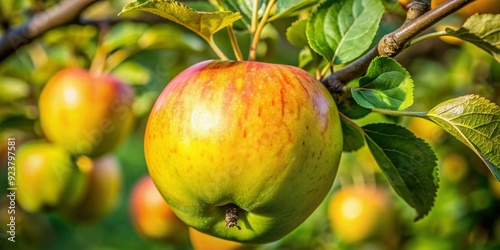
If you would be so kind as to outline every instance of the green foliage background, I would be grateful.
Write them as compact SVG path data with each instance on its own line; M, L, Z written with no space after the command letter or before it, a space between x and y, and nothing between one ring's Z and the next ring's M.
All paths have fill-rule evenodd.
M100 40L97 26L73 24L52 30L29 45L22 47L6 60L0 63L0 223L0 249L179 249L179 246L143 239L134 231L129 216L128 205L131 188L138 179L147 173L142 144L144 129L150 108L161 90L178 73L193 63L217 57L205 42L185 28L169 22L151 25L133 22L121 22L110 27ZM38 124L37 103L38 96L48 78L58 70L70 66L89 68L100 41L107 47L107 69L133 86L137 93L135 108L137 120L134 132L115 153L122 165L124 184L120 200L115 210L96 224L72 224L56 213L40 214L28 214L18 217L16 243L12 244L3 237L8 218L3 210L6 196L6 168L5 149L8 137L16 137L17 147L25 141L42 135ZM424 138L436 151L438 158L440 185L433 210L420 221L413 223L414 211L392 191L382 173L368 160L369 156L358 153L345 153L332 193L343 185L375 183L386 189L398 207L398 233L393 235L403 249L499 249L500 243L500 185L494 181L488 169L476 155L452 136L436 132L432 137ZM454 46L435 39L420 44L396 58L409 72L415 84L413 110L429 110L437 104L454 97L469 94L478 94L500 104L500 64L485 52L469 44ZM366 242L361 245L349 246L330 232L326 215L326 202L299 228L283 240L262 247L265 249L358 249L364 246L385 249L375 242ZM258 60L283 64L298 65L300 48L292 46L286 39L285 30L293 20L283 19L275 22L264 30L258 52ZM21 24L27 17L24 11L31 1L18 1L8 0L0 3L3 16L12 20L12 25ZM86 13L90 17L115 17L126 1L102 2ZM225 29L215 35L215 40L227 55L233 55ZM454 154L461 155L465 167L448 170L444 167L447 157ZM373 114L358 120L361 125L376 122L396 122L390 117ZM237 33L243 55L248 54L250 36L245 33ZM390 29L403 20L395 15L383 28ZM410 119L402 119L396 121L412 130ZM53 6L57 1L41 1L44 6ZM125 61L120 61L121 56L126 56ZM0 35L6 30L0 29Z

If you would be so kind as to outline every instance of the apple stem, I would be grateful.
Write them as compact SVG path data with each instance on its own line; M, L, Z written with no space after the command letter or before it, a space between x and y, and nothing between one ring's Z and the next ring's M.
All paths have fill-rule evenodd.
M234 204L231 203L224 206L226 215L225 218L225 225L230 228L233 227L237 227L240 231L241 229L241 227L237 225L238 215L238 214L242 209Z

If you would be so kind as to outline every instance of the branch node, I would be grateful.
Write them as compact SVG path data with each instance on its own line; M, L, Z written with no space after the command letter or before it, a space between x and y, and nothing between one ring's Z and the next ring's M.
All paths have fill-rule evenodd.
M414 0L411 4L407 12L405 23L408 23L413 21L424 14L430 10L430 1L428 0Z
M337 79L332 77L333 78L325 78L322 82L329 92L333 94L339 94L343 93L343 92L345 85L344 83Z
M403 49L404 45L401 45L397 40L392 34L387 34L389 35L384 36L380 42L378 47L378 51L380 55L391 57L393 57L399 53L402 47Z

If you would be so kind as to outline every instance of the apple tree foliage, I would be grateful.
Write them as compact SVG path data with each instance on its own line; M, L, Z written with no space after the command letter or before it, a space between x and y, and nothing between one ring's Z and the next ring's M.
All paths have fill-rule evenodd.
M398 122L400 117L411 117L432 121L480 157L495 178L500 180L500 109L498 105L476 94L465 94L461 92L445 101L419 96L417 89L424 86L431 93L439 82L427 83L421 73L413 75L393 57L400 52L418 50L417 45L437 36L453 36L474 45L490 54L495 61L500 63L500 15L486 14L470 16L460 27L450 27L440 33L423 33L424 30L471 0L451 0L447 5L449 10L426 10L411 18L396 0L219 0L201 1L145 0L113 0L109 1L79 0L58 1L1 0L0 6L0 133L4 139L3 128L13 128L29 132L15 135L19 142L41 136L37 123L36 99L48 78L61 68L72 66L83 66L95 71L110 72L133 86L139 92L134 107L135 116L144 119L149 112L158 91L164 87L165 81L192 64L213 56L212 51L221 59L260 60L259 49L265 48L267 38L275 38L279 26L288 43L298 47L297 66L308 71L325 84L332 94L339 108L344 136L344 152L351 153L367 146L387 180L401 198L416 211L416 219L421 219L434 207L435 216L450 213L448 207L444 211L436 198L439 186L437 160L433 149L406 127L393 123L362 124L358 121L376 113ZM131 166L128 170L136 175L143 174L134 168L142 163L143 151L121 153L122 161ZM114 221L109 219L109 224L93 231L93 241L99 242L98 238L112 231L120 231L120 238L134 238L130 233L115 229ZM386 13L403 16L407 14L407 21L398 28L383 19ZM46 227L31 215L25 214L31 220L27 228L40 228L45 233ZM447 72L448 81L465 68L466 57L459 60L464 64ZM151 12L166 19L143 18L141 11ZM63 245L71 241L72 237L60 237L56 243ZM419 102L423 99L434 107L423 109ZM234 50L234 58L223 48L231 46ZM50 238L46 233L31 242L36 245L37 240ZM429 71L435 65L429 63L420 70ZM138 244L121 246L134 248L145 247ZM434 75L443 74L443 69L436 68ZM141 145L140 139L134 138L131 143ZM82 7L68 10L68 4ZM386 38L395 42L388 47ZM429 0L415 0L422 4ZM241 53L248 51L248 59ZM414 85L413 79L423 85ZM115 16L123 9L120 17ZM440 93L432 93L433 98ZM5 242L0 241L0 249ZM432 213L427 216L435 219Z
M414 83L408 71L394 59L385 55L378 55L373 58L366 69L366 73L352 78L342 84L341 89L330 89L338 104L345 138L344 151L355 151L366 143L379 166L398 195L416 210L415 221L425 216L433 206L438 187L437 160L433 150L428 144L403 126L389 123L378 123L361 126L352 120L374 112L390 116L412 116L432 121L466 145L482 159L496 178L500 181L500 107L486 99L476 95L461 96L435 105L430 111L412 111ZM224 28L232 29L238 27L249 30L253 37L252 45L256 45L263 26L280 18L300 16L286 31L287 38L292 44L303 47L299 61L299 66L316 73L317 78L325 82L335 70L354 64L356 60L364 60L370 49L375 47L381 39L378 33L380 29L382 16L385 11L404 11L389 0L349 0L337 1L287 0L276 1L216 0L217 11L210 12L200 11L173 0L139 0L124 6L122 13L136 10L150 12L182 25L198 34L211 46L221 59L229 58L214 44L213 34ZM500 45L500 15L485 14L472 16L457 30L447 29L446 33L474 44L486 51L499 61ZM401 45L408 50L414 45L410 41ZM237 41L233 40L236 55L239 60ZM249 59L254 60L256 55L251 53L256 46L250 49ZM419 37L415 35L413 43L417 42Z

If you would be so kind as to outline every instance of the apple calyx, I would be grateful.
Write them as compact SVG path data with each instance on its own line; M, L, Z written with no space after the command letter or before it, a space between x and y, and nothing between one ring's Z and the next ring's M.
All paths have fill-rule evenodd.
M237 225L238 215L238 214L242 209L236 205L232 203L228 203L230 204L224 205L226 214L225 219L225 225L230 228L233 227L237 227L240 231L241 229L241 227Z

